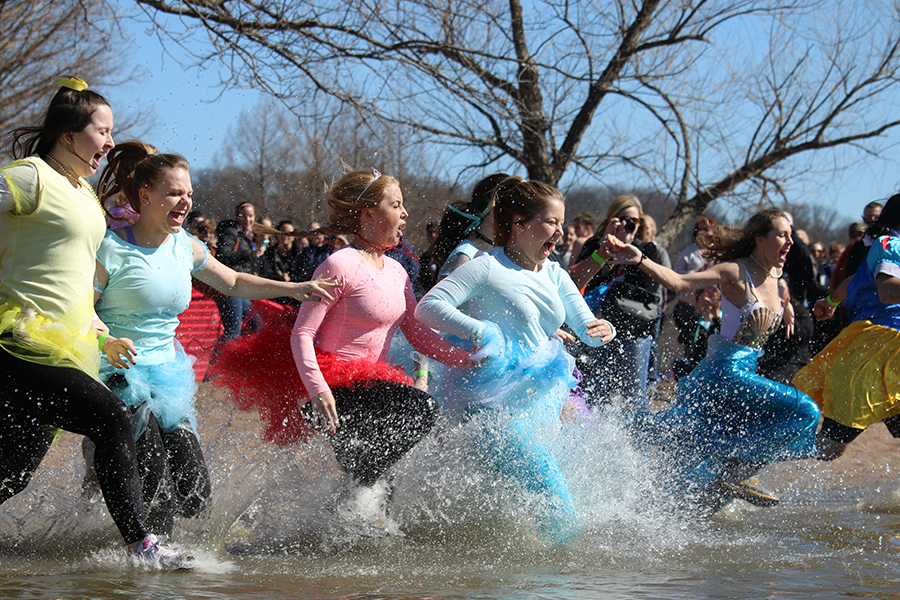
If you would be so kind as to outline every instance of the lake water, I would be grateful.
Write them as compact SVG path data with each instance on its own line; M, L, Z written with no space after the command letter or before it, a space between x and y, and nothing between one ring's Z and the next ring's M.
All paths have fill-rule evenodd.
M214 506L205 519L179 522L172 541L199 557L196 571L173 573L144 570L129 563L101 500L79 492L83 469L77 437L63 434L27 490L0 507L0 598L201 598L205 599L376 598L516 599L523 598L900 598L900 497L890 464L898 446L879 425L866 432L838 462L826 464L809 461L769 466L759 479L783 498L773 509L757 509L736 501L712 517L700 518L677 509L648 471L653 466L631 452L613 425L597 425L563 459L578 503L581 533L564 548L544 543L531 517L539 500L520 497L515 490L485 474L461 448L456 431L440 430L398 466L394 516L403 534L380 539L357 539L336 527L331 507L340 481L329 451L322 443L284 450L260 443L256 415L236 411L220 391L203 384L200 398L201 434L214 482Z

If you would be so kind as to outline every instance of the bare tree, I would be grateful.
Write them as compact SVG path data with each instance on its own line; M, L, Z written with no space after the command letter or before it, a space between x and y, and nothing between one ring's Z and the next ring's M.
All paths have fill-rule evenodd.
M115 25L113 8L104 0L5 0L0 3L0 20L6 33L0 39L0 127L4 132L34 122L46 105L54 80L62 76L74 75L86 80L93 87L97 87L110 79L119 67L112 52ZM3 147L0 151L7 158L8 148Z
M197 172L197 205L219 217L229 215L235 205L250 200L257 206L257 213L277 220L288 218L303 228L313 221L325 221L328 215L326 193L343 169L375 168L399 178L407 207L418 223L437 218L449 199L458 200L454 187L431 175L433 160L415 141L415 132L402 133L402 128L374 121L368 126L359 126L352 113L338 111L325 119L327 107L320 112L318 118L301 120L271 99L263 99L258 105L244 113L230 130L218 165ZM424 227L409 233L415 243L424 242Z
M655 188L672 197L675 209L659 236L665 243L721 196L765 203L784 200L787 182L811 169L801 158L837 148L877 153L879 136L900 123L886 106L896 109L898 54L898 7L895 0L845 1L783 0L653 0L600 2L559 0L408 0L394 2L315 0L299 3L270 0L136 0L162 32L201 61L220 60L230 68L227 84L257 87L280 99L303 119L316 117L307 108L331 101L353 109L363 125L378 121L414 131L419 139L440 145L447 153L469 152L464 170L524 168L530 178L556 184L571 168L605 183L614 178L642 189Z

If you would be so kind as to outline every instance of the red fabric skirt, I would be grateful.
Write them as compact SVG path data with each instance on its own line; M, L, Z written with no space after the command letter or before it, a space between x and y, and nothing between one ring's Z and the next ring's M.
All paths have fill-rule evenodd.
M217 362L209 368L209 377L215 385L229 388L236 405L243 410L258 410L264 427L263 438L279 445L286 445L307 440L315 433L300 413L300 407L310 399L297 370L290 342L292 327L298 309L266 301L256 301L253 307L262 318L264 325L258 333L239 337L224 344ZM413 380L401 370L382 361L368 359L344 360L332 354L316 352L320 370L330 388L352 387L386 381L397 382L412 385Z

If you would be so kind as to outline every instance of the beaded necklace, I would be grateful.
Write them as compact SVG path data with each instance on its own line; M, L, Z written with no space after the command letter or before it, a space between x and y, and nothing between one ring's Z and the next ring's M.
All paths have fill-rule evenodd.
M774 279L780 279L782 275L773 275L769 269L766 269L751 253L750 257L763 271L767 277Z
M62 170L63 174L68 178L78 184L80 189L86 189L92 198L93 197L103 212L102 203L91 185L87 181L80 178L71 173L60 163L54 158L49 153L46 157Z

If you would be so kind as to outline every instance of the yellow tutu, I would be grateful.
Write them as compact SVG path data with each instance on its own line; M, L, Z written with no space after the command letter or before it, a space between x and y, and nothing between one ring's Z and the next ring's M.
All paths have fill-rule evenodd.
M824 416L846 426L863 429L872 424L900 413L900 331L890 328L876 325L869 321L856 321L846 328L794 377L793 385L818 403Z
M99 381L100 355L97 344L97 336L90 327L92 313L92 298L89 297L78 305L67 317L64 321L53 320L30 309L24 308L9 300L0 304L0 348L22 360L50 366L75 367Z

